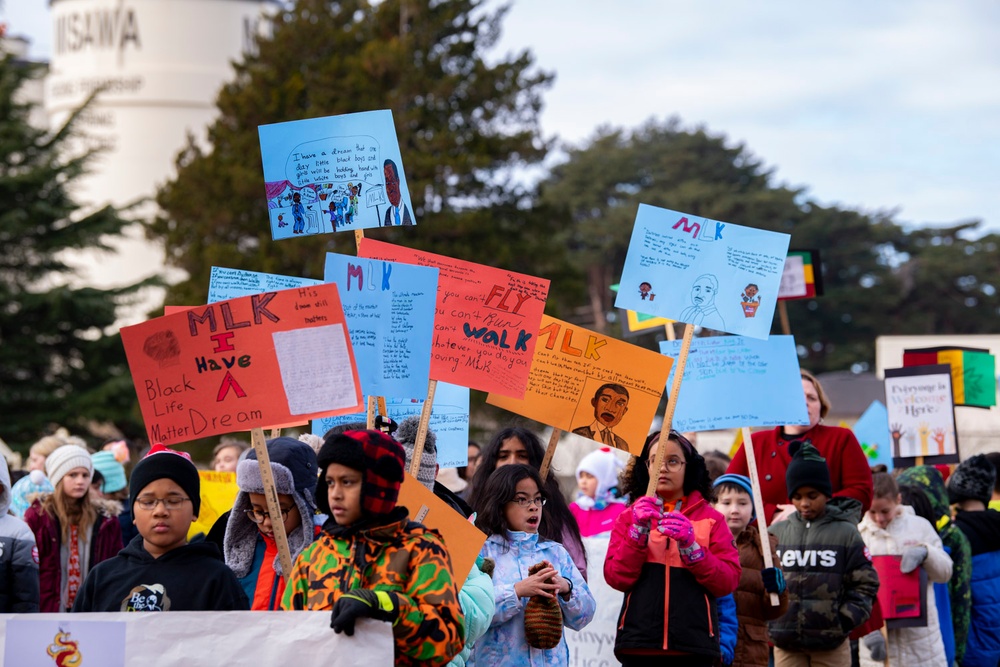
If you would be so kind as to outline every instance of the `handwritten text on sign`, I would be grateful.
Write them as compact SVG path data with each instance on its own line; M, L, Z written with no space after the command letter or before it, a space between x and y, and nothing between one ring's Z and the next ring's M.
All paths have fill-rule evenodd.
M635 454L640 453L649 426L655 415L673 360L653 352L548 316L543 317L524 399L515 399L491 393L487 402L515 413Z
M168 444L240 430L307 420L316 417L360 410L361 393L354 359L336 285L325 285L264 293L197 307L120 330L150 441Z
M359 247L358 256L440 268L436 305L434 338L430 372L431 378L516 398L523 397L536 341L536 337L549 287L548 280L364 238Z

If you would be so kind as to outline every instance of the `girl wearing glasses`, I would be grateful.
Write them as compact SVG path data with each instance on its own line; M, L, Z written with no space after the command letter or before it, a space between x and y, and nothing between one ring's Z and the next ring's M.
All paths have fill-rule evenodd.
M93 463L87 450L75 444L67 444L53 451L45 460L46 473L54 488L53 492L35 500L25 513L25 521L34 533L38 550L40 589L40 611L44 613L66 612L71 609L90 569L99 563L116 555L122 548L121 528L111 504L92 500L90 494Z
M259 464L255 453L250 451L246 459L238 464L236 474L239 491L227 520L223 548L226 563L238 578L251 604L251 610L275 610L280 608L285 583L273 530L274 517L269 516ZM266 442L284 527L293 561L304 548L313 542L317 533L313 520L316 509L314 496L318 475L318 466L315 452L308 444L289 437L279 437Z
M716 599L736 590L741 572L738 553L725 518L710 505L711 487L704 460L685 437L672 431L664 441L658 431L647 438L640 456L631 460L623 475L623 489L636 501L618 516L611 535L604 571L607 583L625 594L619 620L614 653L624 666L665 665L692 667L715 665L720 660L719 623ZM659 447L666 447L659 470L652 470ZM655 497L644 496L651 476L656 480Z
M468 665L491 667L524 665L553 667L568 665L569 651L562 632L562 625L579 631L592 620L597 606L590 590L563 546L540 536L539 531L547 498L538 472L529 465L513 464L498 468L486 481L482 492L493 501L484 505L475 524L489 536L479 555L494 561L493 580L496 608L490 628L475 644Z

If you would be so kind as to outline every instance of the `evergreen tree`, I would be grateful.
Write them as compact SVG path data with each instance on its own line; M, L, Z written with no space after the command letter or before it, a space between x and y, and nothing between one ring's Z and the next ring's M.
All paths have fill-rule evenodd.
M26 82L41 74L41 68L4 53L0 62L0 203L0 343L0 413L5 417L0 429L6 442L23 449L55 423L80 431L89 423L111 421L131 435L138 432L134 417L135 394L120 339L114 327L118 305L124 305L139 287L106 290L71 286L73 271L65 251L108 248L107 242L130 224L110 207L85 214L69 194L75 180L83 173L92 154L68 149L75 116L52 133L32 126L28 119L34 105L18 96Z
M529 52L487 60L484 55L497 41L504 10L491 10L478 0L386 0L382 2L299 0L276 18L272 37L259 43L259 53L236 65L236 77L218 96L219 118L209 129L207 150L192 141L178 159L178 175L159 192L158 201L164 213L150 233L165 243L169 262L187 271L190 278L169 290L169 302L191 304L205 302L211 265L322 278L325 251L354 254L354 236L342 233L271 241L268 225L257 127L263 124L387 108L393 113L417 228L364 230L367 236L563 282L553 293L570 294L580 284L562 249L546 241L556 232L554 216L531 206L531 193L511 178L512 169L537 163L548 149L537 128L542 93L552 77L535 69Z

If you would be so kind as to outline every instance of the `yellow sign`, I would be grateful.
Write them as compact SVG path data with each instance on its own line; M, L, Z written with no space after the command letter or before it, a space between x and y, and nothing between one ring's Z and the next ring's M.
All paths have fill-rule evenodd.
M207 534L218 518L233 507L239 489L236 483L236 474L231 472L199 471L201 491L201 507L197 520L193 522L188 532L188 540L201 533Z

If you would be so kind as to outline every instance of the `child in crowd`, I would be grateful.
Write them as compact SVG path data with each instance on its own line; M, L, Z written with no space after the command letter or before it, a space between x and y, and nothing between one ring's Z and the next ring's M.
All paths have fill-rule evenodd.
M449 662L449 667L464 667L477 640L484 635L492 621L495 610L494 589L490 575L483 570L489 569L484 558L479 556L458 591L459 602L465 621L464 645L462 651ZM471 508L457 495L435 480L438 469L437 461L436 434L429 428L426 433L425 444L416 477L421 484L466 519L472 514ZM394 435L404 448L406 469L410 471L420 417L415 415L402 421Z
M236 472L238 464L241 460L241 456L249 449L248 443L242 441L224 438L217 444L213 450L213 457L212 466L214 471L219 472Z
M247 610L248 601L233 573L225 566L215 545L203 542L187 544L187 533L200 508L200 481L197 469L186 455L156 443L133 470L129 502L139 534L115 557L103 562L91 570L73 607L73 612L152 611L216 611Z
M320 476L315 495L318 508L330 517L317 540L300 552L286 586L281 608L288 610L332 610L331 628L353 636L356 618L368 617L391 623L395 640L395 665L444 665L462 649L464 627L448 552L439 534L409 520L407 508L395 505L404 475L404 453L402 447L386 433L372 430L349 431L327 437L318 457Z
M118 514L118 518L121 528L123 545L127 545L138 533L134 523L130 507L126 507L129 494L127 481L123 465L118 462L113 451L105 450L91 454L92 461L94 468L94 480L101 479L99 488L97 490L102 498L122 506Z
M570 510L579 527L581 536L586 537L610 532L617 517L626 507L626 499L621 498L618 492L618 475L624 465L611 448L606 446L593 451L585 456L577 466L576 473L578 487L577 498L570 506Z
M934 466L918 466L901 470L896 479L901 486L906 485L921 489L930 503L930 516L926 517L935 526L944 546L953 561L952 575L948 582L948 595L950 603L950 618L942 619L951 623L954 646L954 661L961 665L963 661L970 622L972 559L971 548L968 539L952 520L948 494L942 474Z
M1000 512L988 508L997 475L995 468L984 455L978 454L962 462L949 478L947 488L950 502L958 506L954 522L969 540L972 558L971 587L971 620L962 667L995 667L1000 661Z
M934 597L933 584L947 582L952 574L952 560L944 550L941 540L933 526L926 520L916 515L910 506L902 505L896 481L886 472L873 474L874 496L871 508L865 515L858 529L871 556L901 556L900 569L905 575L922 566L927 574L927 621L924 627L889 628L887 649L890 665L923 665L944 667L947 663ZM869 657L866 651L860 651L861 665L881 664L884 659L880 652ZM870 635L862 640L866 646L879 646L882 642L881 632L876 630L877 637Z
M590 622L596 610L595 600L567 551L558 543L541 538L539 531L546 497L541 477L533 467L521 463L498 468L485 482L484 496L493 500L477 518L476 525L489 536L480 554L496 562L493 577L496 608L489 631L474 645L469 664L484 667L521 666L552 667L569 665L569 651L563 635L562 625L579 631Z
M735 612L738 619L737 639L733 659L728 663L736 667L764 667L768 664L769 652L767 633L767 621L774 620L785 614L788 607L788 596L782 572L778 567L765 568L760 535L757 525L750 478L741 475L723 474L714 480L715 508L724 518L735 540L742 569L739 584L735 593ZM770 548L776 563L777 537L768 534ZM779 604L775 606L771 604L770 593L778 594Z
M86 444L83 440L75 436L71 436L65 429L60 429L54 434L43 437L32 445L29 450L28 467L29 475L23 477L13 484L11 492L12 496L11 511L16 517L23 518L35 497L50 493L54 490L54 486L46 476L45 469L45 462L48 456L61 446L68 444L74 444L85 448Z
M5 460L0 462L0 614L39 612L39 586L36 544L34 534L24 521L8 513L11 500L11 486L8 466Z
M851 660L848 634L868 619L878 588L878 577L857 527L861 514L861 501L845 497L832 498L832 484L826 461L809 442L793 441L789 446L790 461L786 473L786 487L795 512L786 520L774 524L768 530L778 538L778 551L788 590L789 610L785 615L767 625L774 646L775 667L809 667L850 665Z
M225 562L233 570L251 603L251 610L275 610L279 608L286 587L273 531L273 519L269 514L258 460L255 452L251 451L237 467L236 476L239 489L227 522L224 543ZM315 490L317 482L318 468L315 452L307 443L288 437L279 437L266 442L283 523L293 561L303 549L314 541L316 533L312 519L315 512Z
M26 513L25 521L33 531L38 549L40 589L40 611L46 613L65 612L71 609L89 571L99 563L115 556L122 547L121 528L112 506L92 499L90 495L90 482L93 471L92 459L86 449L74 444L66 444L54 450L45 460L46 472L55 489L52 493L34 501Z
M626 594L619 617L614 653L624 667L658 665L710 666L721 658L718 634L717 598L728 595L737 589L741 568L733 537L723 518L709 503L711 489L705 461L684 436L672 430L665 440L658 431L647 438L640 456L631 460L622 476L623 489L636 501L617 517L603 569L608 585ZM650 471L660 445L666 448L659 471ZM644 496L652 473L656 477L655 497Z

